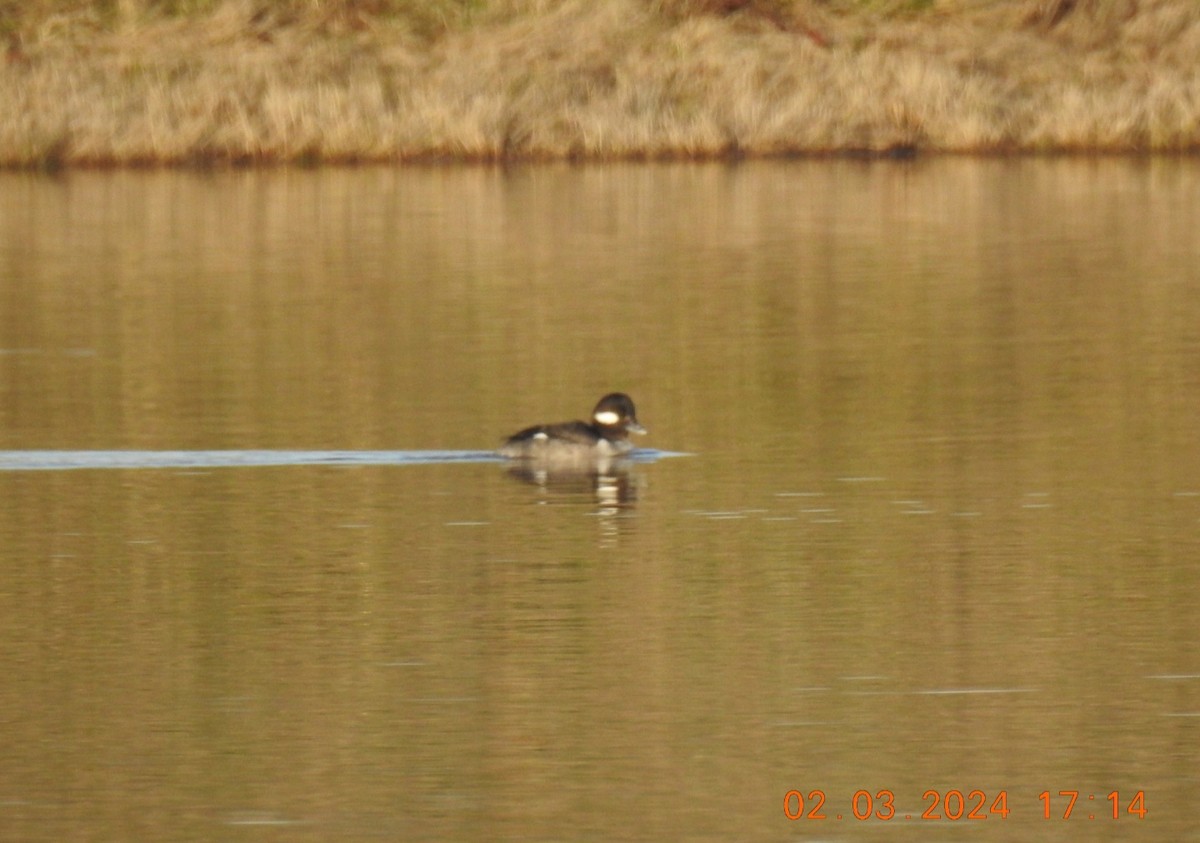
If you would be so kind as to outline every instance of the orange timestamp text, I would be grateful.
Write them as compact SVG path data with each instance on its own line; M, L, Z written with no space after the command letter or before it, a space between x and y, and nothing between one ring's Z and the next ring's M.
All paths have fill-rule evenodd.
M856 791L842 810L828 800L824 791L817 789L804 792L794 788L784 795L784 814L790 820L818 820L852 818L859 821L876 820L970 820L1007 819L1010 813L1008 792L1004 789L989 795L981 790L927 790L922 794L923 810L919 813L897 811L894 792L886 789L873 791L862 789ZM1140 790L1124 796L1117 790L1101 795L1074 790L1061 790L1054 794L1047 790L1037 795L1042 807L1040 816L1045 819L1085 816L1089 819L1119 819L1124 816L1144 819L1147 814L1144 791ZM1088 807L1085 811L1078 806L1081 796ZM1095 805L1101 806L1103 810L1094 810Z

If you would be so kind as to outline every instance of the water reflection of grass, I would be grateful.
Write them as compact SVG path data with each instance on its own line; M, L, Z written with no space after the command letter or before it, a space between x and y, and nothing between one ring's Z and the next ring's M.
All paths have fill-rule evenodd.
M376 0L258 3L239 0L0 0L0 37L8 41L0 71L0 165L49 167L74 163L287 162L677 157L935 151L1179 150L1200 148L1199 7L1191 0L1023 0L1011 3L967 0Z

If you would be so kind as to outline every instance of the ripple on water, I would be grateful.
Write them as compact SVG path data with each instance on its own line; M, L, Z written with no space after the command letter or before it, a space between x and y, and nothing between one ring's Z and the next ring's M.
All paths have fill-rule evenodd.
M463 463L500 463L506 460L492 451L444 450L381 451L355 450L308 451L286 450L107 451L26 450L22 451L0 451L0 471L31 470L114 469L254 467L305 465L396 465ZM629 455L630 460L636 462L653 462L665 457L683 455L678 453L639 448Z

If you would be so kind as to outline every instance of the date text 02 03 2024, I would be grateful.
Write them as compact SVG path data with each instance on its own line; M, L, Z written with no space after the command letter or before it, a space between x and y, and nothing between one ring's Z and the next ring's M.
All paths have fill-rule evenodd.
M850 815L857 820L919 819L924 820L982 820L992 818L1005 819L1009 816L1008 791L1002 790L990 799L982 790L972 790L965 794L959 790L940 791L928 790L922 794L925 809L919 816L897 814L894 793L886 789L873 792L858 789L850 800ZM832 818L826 812L826 793L821 790L811 790L807 794L795 789L786 792L784 799L784 814L790 820L820 820ZM1123 815L1143 820L1147 814L1144 792L1138 789L1126 802L1116 790L1102 796L1099 802L1108 801L1111 808L1100 813L1087 812L1087 819L1120 819ZM1056 795L1046 790L1037 795L1042 804L1041 818L1046 819L1070 819L1081 795L1081 791L1059 790ZM1096 794L1086 794L1086 804L1097 803ZM843 819L842 813L834 813L832 819Z

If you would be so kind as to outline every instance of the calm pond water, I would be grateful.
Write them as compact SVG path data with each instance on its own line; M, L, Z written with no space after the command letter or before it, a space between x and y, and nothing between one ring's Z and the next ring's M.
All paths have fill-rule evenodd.
M0 451L103 451L435 452L425 459L333 464L110 464L0 472L0 840L937 840L1200 840L1200 239L1200 161L1051 160L517 168L377 169L208 173L139 172L0 175ZM585 415L601 394L618 388L634 395L650 448L690 453L598 477L521 477L477 456L519 426Z

